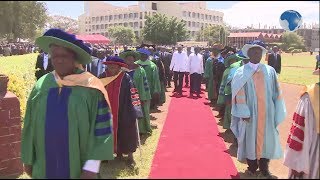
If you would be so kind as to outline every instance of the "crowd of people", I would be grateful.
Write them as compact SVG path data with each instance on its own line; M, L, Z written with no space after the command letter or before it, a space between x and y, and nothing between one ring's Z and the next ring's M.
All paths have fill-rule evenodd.
M37 49L35 45L27 43L8 43L6 44L0 44L0 56L7 56L22 55L26 54L33 53L37 52Z
M201 85L205 84L208 95L208 104L218 111L224 128L234 136L238 149L238 160L248 162L248 175L256 175L258 168L263 176L271 177L269 170L269 160L283 157L277 127L284 120L287 113L277 76L281 71L281 57L276 46L266 57L270 65L260 63L267 51L263 42L256 41L245 44L241 50L219 44L209 48L175 46L171 47L143 44L136 48L124 46L121 52L117 47L113 51L106 46L85 44L74 36L58 29L51 29L35 41L42 51L37 58L36 72L37 82L29 96L22 135L22 160L25 165L25 170L32 178L95 178L102 162L113 160L116 153L116 159L125 160L130 168L135 166L133 154L139 146L141 137L152 135L152 127L150 123L150 109L156 109L166 102L166 92L173 80L174 88L172 97L183 98L183 82L189 90L189 98L201 98ZM294 121L288 137L285 160L285 165L290 168L290 177L299 178L313 178L319 176L319 163L313 159L319 152L319 128L314 133L315 124L319 125L318 109L314 108L319 106L314 99L319 97L319 83L307 89L301 99L294 115ZM128 155L127 159L122 155Z

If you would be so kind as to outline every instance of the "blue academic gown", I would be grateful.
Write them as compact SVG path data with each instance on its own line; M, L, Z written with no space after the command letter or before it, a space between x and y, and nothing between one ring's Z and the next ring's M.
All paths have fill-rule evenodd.
M279 136L278 125L285 119L286 113L286 109L284 101L281 95L282 93L277 79L277 75L274 69L268 65L260 64L256 72L251 68L249 64L246 64L236 70L231 84L232 90L232 108L231 113L233 117L232 122L232 130L238 140L238 160L242 161L246 159L254 160L259 158L278 159L282 157L282 151ZM246 118L250 116L250 121L248 122L243 121L242 118ZM260 150L258 150L258 141L260 145ZM257 127L259 123L260 128Z

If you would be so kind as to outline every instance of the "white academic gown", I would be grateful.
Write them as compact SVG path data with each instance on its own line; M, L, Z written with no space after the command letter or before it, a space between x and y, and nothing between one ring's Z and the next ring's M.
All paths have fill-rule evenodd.
M293 119L292 125L287 142L287 145L285 150L284 165L289 168L289 177L291 177L293 170L304 173L303 178L306 179L319 179L319 144L320 142L319 135L316 130L316 123L314 111L308 94L306 92L300 99L295 112Z

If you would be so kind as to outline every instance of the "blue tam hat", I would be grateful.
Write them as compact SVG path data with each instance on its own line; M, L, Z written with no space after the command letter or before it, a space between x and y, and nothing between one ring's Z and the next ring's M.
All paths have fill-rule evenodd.
M118 56L111 56L107 57L106 61L102 63L107 65L110 64L114 64L118 65L122 67L128 67L128 66L123 59L122 59Z
M137 50L139 53L144 54L148 56L152 55L150 54L152 53L148 50L144 48L141 48Z
M87 64L91 62L92 61L91 56L92 52L88 46L86 46L82 40L76 38L76 36L72 34L70 34L60 29L51 28L46 32L45 32L43 36L37 38L35 42L44 52L49 53L50 49L50 45L54 44L55 45L64 47L69 49L75 52L77 56L76 60L81 64Z

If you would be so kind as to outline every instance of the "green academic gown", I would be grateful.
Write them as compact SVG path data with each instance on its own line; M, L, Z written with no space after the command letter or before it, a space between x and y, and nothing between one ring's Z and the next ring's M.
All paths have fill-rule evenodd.
M64 86L60 89L53 74L49 73L38 80L31 93L28 99L26 112L22 134L21 158L23 163L32 166L32 178L64 179L79 178L81 174L84 163L88 160L113 160L113 143L112 118L108 104L103 95L99 90L85 87L76 86L70 87ZM76 73L81 73L79 69Z
M212 67L213 69L213 64L212 64L213 62L210 56L206 61L205 66L204 79L205 77L208 81L208 85L207 89L208 93L208 98L209 100L213 100L213 90L214 92L213 85L213 72Z
M151 95L153 98L153 95L161 92L161 86L159 78L159 74L158 69L156 64L149 60L143 61L140 60L136 61L136 63L143 67L146 73Z
M220 87L220 90L218 98L218 104L224 104L225 106L225 111L223 124L223 128L226 129L230 129L231 121L231 116L232 118L231 111L231 101L232 93L231 86L231 82L228 82L228 78L230 74L231 69L240 67L241 65L241 60L230 65L224 72L222 80Z
M139 132L143 134L147 133L148 132L152 132L152 130L150 124L150 101L151 99L150 90L146 74L145 70L142 67L138 66L135 70L128 72L131 77L133 78L134 84L138 91L140 100L142 103L143 118L139 118Z

